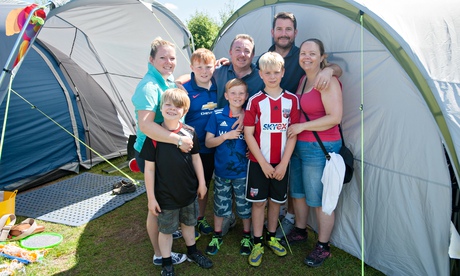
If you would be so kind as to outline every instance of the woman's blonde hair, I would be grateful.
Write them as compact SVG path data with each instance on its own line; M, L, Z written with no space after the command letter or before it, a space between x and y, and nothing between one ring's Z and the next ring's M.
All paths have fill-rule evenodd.
M155 58L156 54L158 51L159 47L168 46L175 48L175 45L172 43L166 40L164 40L160 37L156 37L152 42L151 45L150 56L153 58Z

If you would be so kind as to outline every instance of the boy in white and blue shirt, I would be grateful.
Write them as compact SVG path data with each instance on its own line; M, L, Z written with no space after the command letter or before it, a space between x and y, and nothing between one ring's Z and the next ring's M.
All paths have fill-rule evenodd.
M248 159L246 155L247 151L247 147L243 133L242 128L232 129L232 125L237 121L239 115L244 114L244 105L248 96L246 83L239 79L233 79L227 82L224 96L228 102L228 105L220 109L216 109L210 118L206 127L206 146L209 148L216 148L215 157L214 203L214 235L205 252L210 255L216 255L223 242L222 235L222 224L225 217L229 217L232 212L233 195L235 198L237 215L243 220L243 238L241 242L240 255L250 255L252 248L252 243L250 233L251 204L245 198L246 180Z

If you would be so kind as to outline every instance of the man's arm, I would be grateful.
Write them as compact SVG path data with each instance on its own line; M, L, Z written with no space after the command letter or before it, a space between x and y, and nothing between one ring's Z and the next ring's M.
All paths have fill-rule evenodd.
M331 82L331 78L334 76L338 78L342 75L342 69L336 64L331 63L326 67L319 72L315 79L314 86L317 90L323 90L327 88Z

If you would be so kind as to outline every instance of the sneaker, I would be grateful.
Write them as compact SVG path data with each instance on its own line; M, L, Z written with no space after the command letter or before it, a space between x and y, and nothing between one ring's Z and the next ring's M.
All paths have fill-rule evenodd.
M263 253L264 255L264 249L261 243L257 243L259 244L255 244L248 259L251 266L257 267L261 264L262 258Z
M278 238L284 238L285 234L287 236L294 228L294 224L292 223L287 219L283 217L283 218L281 221L280 225L276 231L275 237ZM284 230L284 234L283 232Z
M161 276L173 276L175 275L173 266L171 265L163 267L161 272Z
M288 242L290 245L304 241L306 241L308 238L308 233L304 230L303 230L300 232L299 232L294 228L286 237L281 239L280 243L284 246L286 246Z
M182 233L180 229L176 230L172 235L173 239L177 239L182 238Z
M211 260L204 255L199 251L197 251L191 254L187 254L187 259L189 262L193 262L197 263L200 267L205 268L211 268L213 264Z
M219 251L221 244L222 246L223 241L221 236L214 235L211 241L207 247L205 252L210 255L215 255Z
M250 255L253 247L253 243L250 236L243 236L243 238L240 243L241 244L240 251L240 255L245 255L243 256Z
M232 213L230 217L226 217L223 219L222 228L222 236L225 236L231 228L234 228L236 224L236 218L234 213Z
M195 231L195 241L197 241L201 236L201 235L196 229Z
M285 256L287 253L286 249L279 243L280 239L279 238L271 237L270 241L268 241L268 244L269 246L276 255L282 257L280 256Z
M325 260L327 258L331 255L330 250L331 249L327 250L321 245L317 244L315 249L305 258L304 263L311 267L317 267L321 265Z
M116 185L113 185L118 187L112 190L112 195L118 195L128 193L132 193L136 191L136 186L134 183L122 180L121 182L114 184Z
M176 265L182 263L187 259L186 255L181 253L171 252L171 256L173 265ZM161 266L162 264L162 256L158 257L154 255L153 258L153 264L156 265Z
M202 234L206 235L210 234L214 231L213 227L210 226L207 221L205 217L201 218L203 219L198 220L198 224L197 224L199 231L201 231Z

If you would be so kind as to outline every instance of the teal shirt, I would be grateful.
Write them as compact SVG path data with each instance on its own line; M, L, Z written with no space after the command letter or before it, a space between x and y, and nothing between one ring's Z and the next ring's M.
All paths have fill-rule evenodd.
M145 141L146 135L140 131L138 121L138 111L141 110L151 111L155 112L155 117L154 121L160 125L164 120L160 110L160 101L162 93L169 88L175 88L177 87L174 82L174 77L171 75L166 81L156 68L152 64L148 63L148 71L137 86L131 100L134 106L137 125L136 132L137 137L134 145L134 149L139 152L140 152Z

